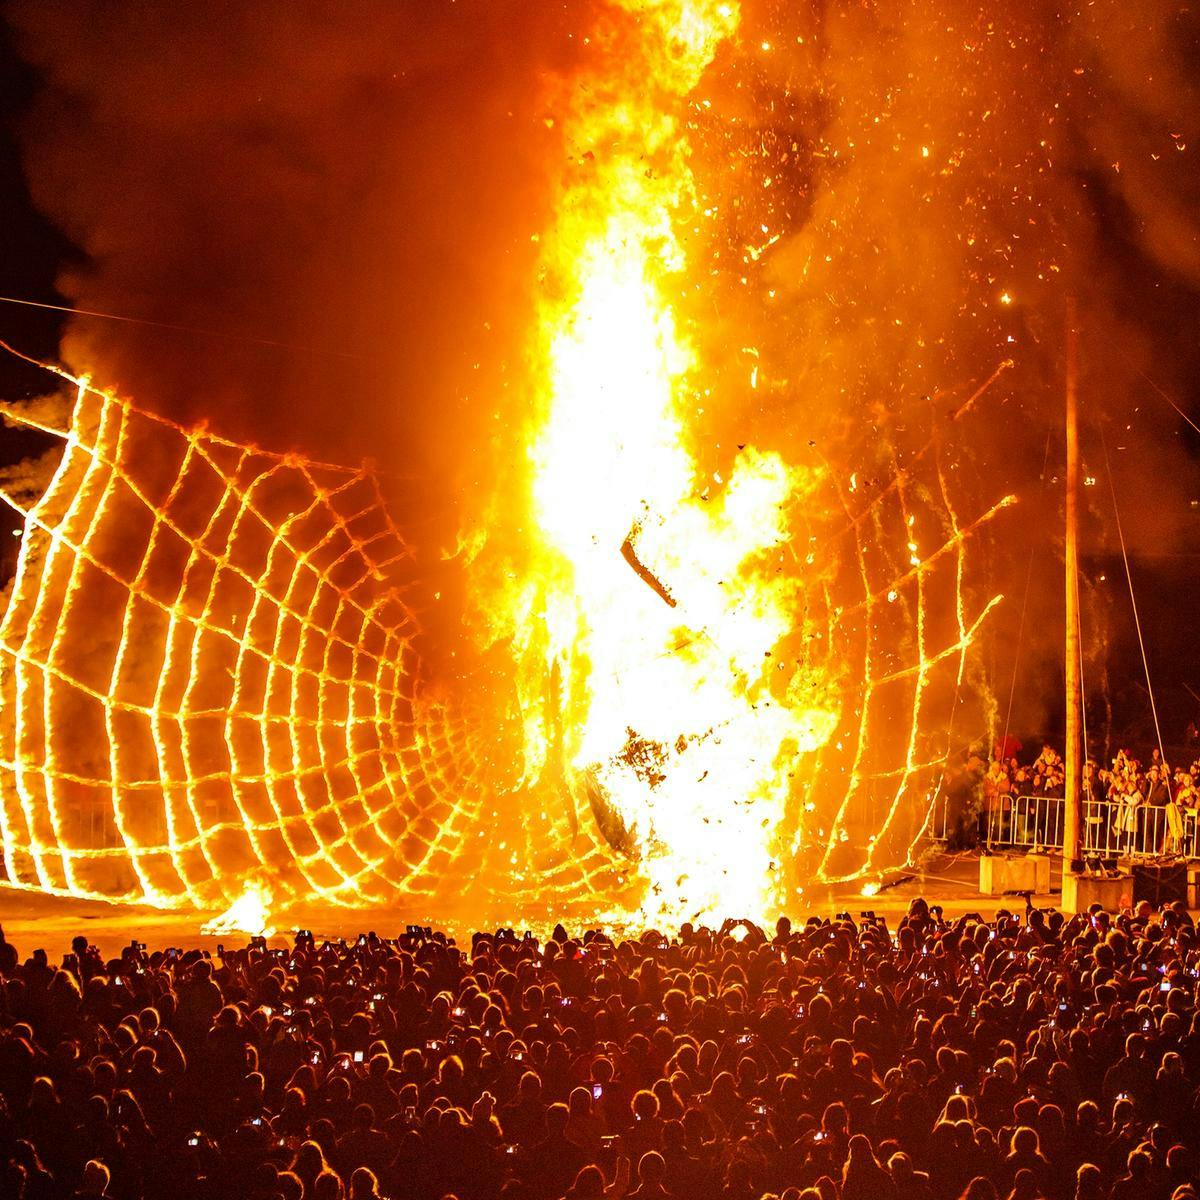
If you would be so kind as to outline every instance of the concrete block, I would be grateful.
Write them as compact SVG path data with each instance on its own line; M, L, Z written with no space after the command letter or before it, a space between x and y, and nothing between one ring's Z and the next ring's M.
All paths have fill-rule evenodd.
M997 855L984 855L979 858L979 890L981 894L994 896L1024 891L1037 892L1041 890L1038 885L1039 858L1045 862L1045 891L1049 886L1049 863L1045 856L1021 855L1017 856Z
M1051 856L1044 854L1029 853L1025 856L1027 861L1034 863L1035 877L1035 885L1033 889L1034 893L1040 895L1048 895L1051 890Z
M1092 904L1100 904L1106 911L1117 912L1132 904L1132 879L1128 876L1109 877L1090 875L1076 875L1068 871L1064 873L1061 909L1065 912L1071 914L1087 911Z

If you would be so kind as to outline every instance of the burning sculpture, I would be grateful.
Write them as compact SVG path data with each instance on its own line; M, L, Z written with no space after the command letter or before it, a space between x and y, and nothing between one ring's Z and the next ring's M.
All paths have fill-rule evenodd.
M471 614L488 680L451 687L422 668L416 611L424 596L409 554L369 472L279 456L187 430L74 379L76 401L57 472L42 497L26 507L24 541L0 636L0 778L4 865L10 882L76 894L212 907L268 886L274 896L356 904L401 895L430 899L472 880L512 906L577 899L593 912L639 907L647 918L761 915L807 882L854 878L910 861L925 831L951 749L986 729L988 697L971 670L970 647L996 596L973 597L968 568L971 535L1010 501L956 500L939 427L901 457L847 448L844 459L793 464L769 447L743 444L726 475L701 471L693 442L694 416L708 401L702 364L673 299L689 266L687 229L704 219L689 161L685 105L721 43L736 28L737 5L709 0L621 0L638 21L639 48L576 87L564 133L572 164L551 227L541 235L543 290L531 354L528 457L518 480L520 546L481 522L471 572ZM980 387L958 396L949 423L969 422ZM858 453L875 473L869 478L845 466Z

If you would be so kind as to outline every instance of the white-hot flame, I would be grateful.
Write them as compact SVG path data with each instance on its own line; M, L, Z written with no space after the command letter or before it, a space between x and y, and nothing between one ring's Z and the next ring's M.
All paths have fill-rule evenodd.
M561 720L567 769L590 772L641 843L650 890L646 916L762 915L769 900L774 845L789 793L789 770L797 756L824 743L836 723L835 710L775 653L799 622L798 580L780 566L789 532L788 509L804 495L812 481L773 454L747 448L736 458L728 480L701 480L688 440L694 355L668 299L671 279L687 266L674 224L693 191L685 141L675 113L738 18L736 6L693 0L652 0L624 5L638 13L643 52L623 80L581 104L568 133L580 146L597 147L594 167L565 189L556 225L543 240L546 276L553 284L541 309L539 359L544 369L545 409L531 448L534 512L543 550L536 557L536 599L522 595L515 610L542 618L546 637L532 640L547 670L557 662L568 682ZM526 694L528 755L547 754L546 688L535 683Z
M226 911L203 925L201 931L205 935L247 934L254 937L271 937L275 931L271 923L271 895L264 886L257 884L248 884L243 892Z

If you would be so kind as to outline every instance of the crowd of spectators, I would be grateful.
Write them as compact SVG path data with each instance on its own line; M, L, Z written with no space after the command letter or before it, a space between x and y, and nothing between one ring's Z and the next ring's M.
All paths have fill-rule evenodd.
M614 940L596 930L574 938L559 926L545 943L507 930L473 936L462 948L443 934L413 927L402 937L319 942L301 930L291 946L148 951L136 943L109 962L81 936L58 966L40 949L25 959L0 934L0 1196L12 1200L110 1196L116 1200L441 1200L671 1200L995 1200L1195 1200L1200 1072L1200 936L1183 906L1071 917L1035 909L948 920L918 899L893 929L869 912L763 930L746 921Z

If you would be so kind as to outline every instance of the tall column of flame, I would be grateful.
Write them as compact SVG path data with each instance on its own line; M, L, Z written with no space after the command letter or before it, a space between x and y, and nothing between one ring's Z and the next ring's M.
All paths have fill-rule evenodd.
M798 620L800 580L779 568L788 535L788 510L813 484L775 454L745 448L726 478L700 478L688 439L689 414L701 400L696 357L668 299L688 265L677 229L697 219L683 111L719 46L738 26L737 6L708 0L624 0L603 76L585 80L564 130L578 170L564 185L555 224L542 238L545 285L535 353L544 403L532 442L532 500L539 542L534 585L518 603L545 623L533 645L542 673L557 670L565 685L549 689L526 680L527 754L536 762L552 754L549 727L558 727L566 772L590 774L639 840L650 891L645 914L662 917L765 912L769 903L776 835L789 795L789 772L797 756L824 743L837 723L834 708L776 654Z

